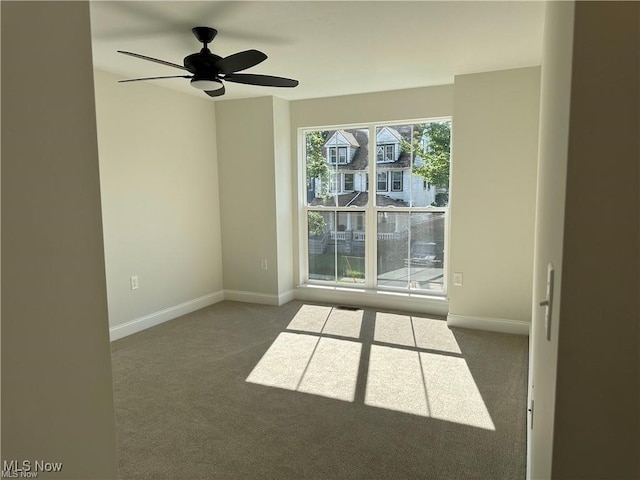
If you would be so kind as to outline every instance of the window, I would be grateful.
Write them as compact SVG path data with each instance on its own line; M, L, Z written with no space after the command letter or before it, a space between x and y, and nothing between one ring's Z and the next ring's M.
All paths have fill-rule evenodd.
M387 185L387 172L382 171L384 172L378 172L377 175L377 191L381 192L385 192L388 190Z
M330 148L328 149L329 159L329 163L332 164L336 164L337 160L337 149L335 148Z
M378 145L377 150L377 162L391 162L395 161L395 144L387 144L385 145Z
M336 164L336 162L339 164L344 164L348 163L347 160L347 147L328 147L329 159L329 163Z
M339 191L338 190L338 182L339 174L333 173L330 174L329 191L334 193Z
M338 150L338 163L341 164L346 164L347 162L347 148L345 147L339 147Z
M305 168L306 176L299 185L306 190L306 185L315 185L314 196L307 194L305 203L301 208L301 282L364 287L369 289L400 290L445 294L446 257L445 252L449 194L450 120L430 120L418 123L358 125L354 127L336 127L332 130L300 130L300 141L304 146L301 161ZM348 148L331 143L346 139L354 146L350 154L352 158L348 172L338 166L347 160ZM375 192L369 190L369 175L376 179ZM390 160L394 162L393 169L384 164ZM325 147L327 159L321 155Z
M353 191L354 189L354 174L350 173L345 173L344 176L344 180L343 191L348 192Z
M401 171L392 171L391 174L392 175L391 180L391 185L392 183L391 190L394 192L399 192L403 191L403 172Z

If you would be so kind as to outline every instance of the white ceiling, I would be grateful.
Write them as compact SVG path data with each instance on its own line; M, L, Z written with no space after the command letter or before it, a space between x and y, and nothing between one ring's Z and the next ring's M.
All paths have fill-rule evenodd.
M192 1L91 1L91 8L94 66L127 78L184 74L184 71L115 53L124 50L180 64L186 55L197 52L201 47L191 32L192 26L210 26L218 29L218 35L209 46L212 52L223 57L246 49L257 49L267 54L269 59L245 72L297 78L301 84L295 88L274 88L227 83L224 99L271 95L292 100L446 84L452 83L454 75L540 65L545 3L540 1L463 2L411 1L291 1L287 2L257 1L200 2ZM188 79L151 80L151 83L209 98L189 85ZM125 88L134 84L121 84Z

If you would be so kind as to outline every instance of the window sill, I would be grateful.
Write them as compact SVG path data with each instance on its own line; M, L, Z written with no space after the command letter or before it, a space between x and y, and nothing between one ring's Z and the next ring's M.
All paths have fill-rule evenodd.
M302 284L295 288L295 297L299 300L356 306L408 311L443 316L448 314L449 307L448 300L445 294L440 295L369 289L362 287L347 287L313 284Z

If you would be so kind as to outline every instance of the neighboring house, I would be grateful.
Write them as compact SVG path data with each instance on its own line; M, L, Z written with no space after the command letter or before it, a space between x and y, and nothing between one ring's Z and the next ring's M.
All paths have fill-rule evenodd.
M375 182L369 182L369 138L367 129L340 129L330 133L321 150L330 171L325 186L320 178L308 179L307 198L310 206L347 207L357 207L367 205L369 201L369 193L374 187L376 194L375 200L377 206L424 207L432 205L436 199L436 194L448 190L428 184L425 179L411 173L412 154L402 149L403 141L411 142L412 125L377 127L375 150L376 165ZM319 212L324 221L326 236L322 238L309 238L309 252L322 253L335 245L343 253L363 253L365 239L364 212ZM410 228L434 228L424 225L436 223L441 231L444 227L440 215L425 214L421 216L413 216L410 223L408 215L397 215L392 212L383 212L378 229L378 240L406 240ZM422 164L422 159L418 156L414 160L417 166Z
M411 153L402 150L402 141L411 142L411 125L405 126L381 127L376 130L376 175L375 182L370 182L368 168L369 144L368 131L364 129L336 130L326 141L323 147L323 154L330 171L328 185L323 185L321 179L317 178L312 187L314 198L310 200L310 205L335 205L335 197L339 206L364 206L369 200L369 191L375 187L377 206L409 206L412 198L412 207L428 207L436 200L436 193L447 190L429 185L423 178L411 173ZM419 157L415 157L415 165L421 165L423 160Z

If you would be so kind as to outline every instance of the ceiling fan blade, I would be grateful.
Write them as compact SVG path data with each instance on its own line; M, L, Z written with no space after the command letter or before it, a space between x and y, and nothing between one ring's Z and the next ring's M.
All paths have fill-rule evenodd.
M209 91L205 91L205 93L211 97L215 97L224 95L225 91L225 89L224 85L220 88L215 90Z
M174 76L170 76L148 77L132 79L120 80L117 82L119 83L138 81L153 80L157 79L178 78L192 78L192 76L190 75L175 75Z
M262 52L255 50L246 50L226 57L220 60L216 63L216 67L224 74L229 74L249 68L258 64L267 59L267 55Z
M180 65L170 62L134 53L125 51L118 50L118 53L120 53L138 58L149 61L184 70L188 70L184 66Z
M224 80L232 82L253 85L279 87L296 87L299 83L297 80L281 77L265 75L249 74L230 74L224 77Z

